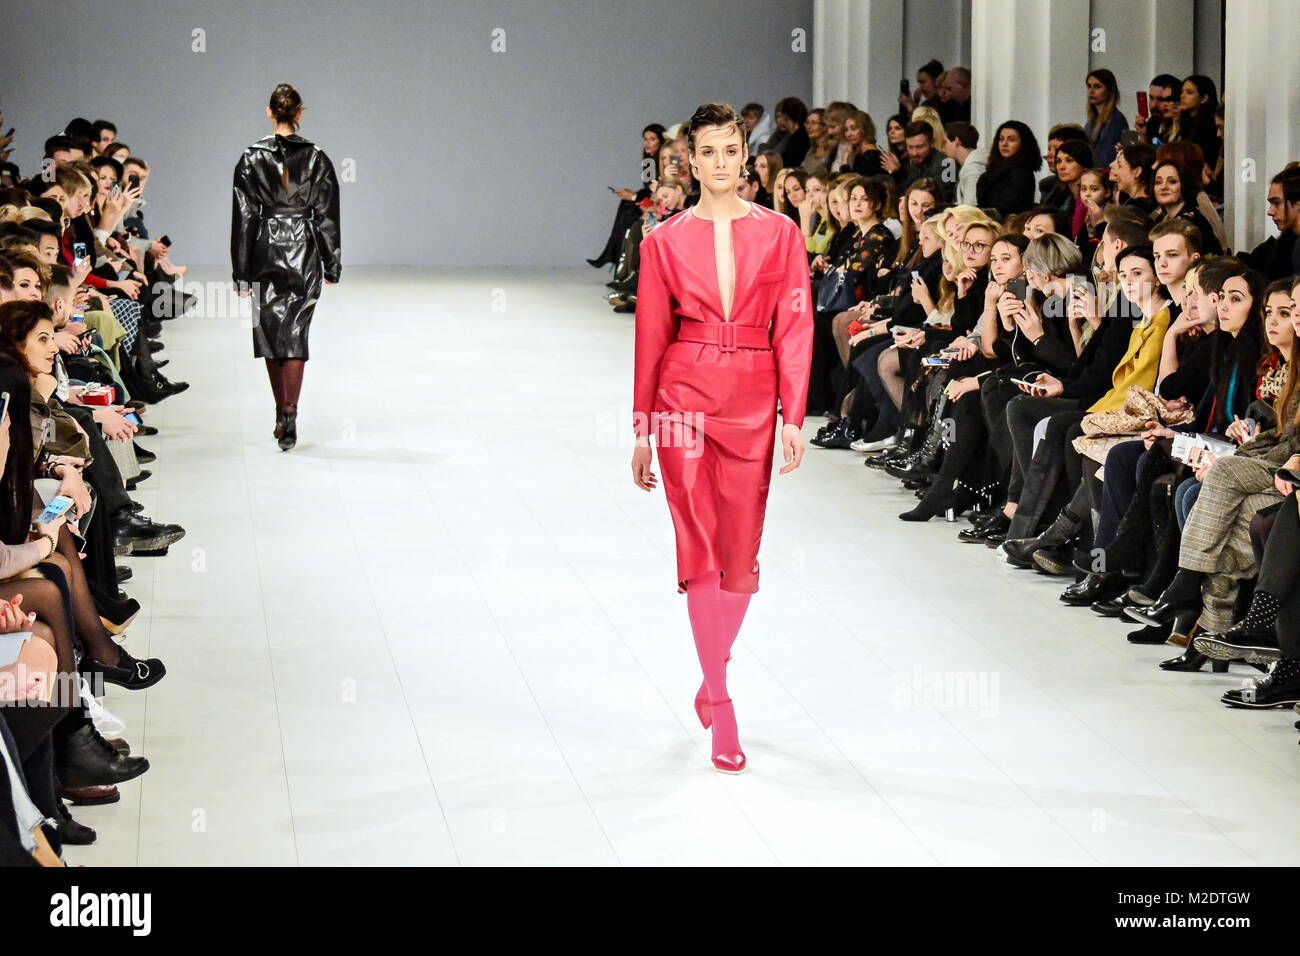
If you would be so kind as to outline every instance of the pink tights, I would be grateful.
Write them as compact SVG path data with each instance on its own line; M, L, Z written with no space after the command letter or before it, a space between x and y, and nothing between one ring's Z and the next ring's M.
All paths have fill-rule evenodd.
M704 678L703 692L707 695L707 712L712 716L713 756L739 751L738 731L726 684L726 663L746 612L751 594L726 591L720 588L721 573L716 570L686 581L688 613Z

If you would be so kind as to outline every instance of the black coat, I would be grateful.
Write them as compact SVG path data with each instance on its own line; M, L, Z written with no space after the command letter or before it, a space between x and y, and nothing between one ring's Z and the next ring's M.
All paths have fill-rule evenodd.
M233 278L239 289L256 282L253 332L255 357L308 359L308 331L323 279L337 283L341 274L338 182L333 165L323 151L297 134L288 137L272 134L249 146L243 153L234 172L231 248Z
M1034 171L1022 163L1010 162L984 172L977 181L977 204L982 208L993 208L1007 216L1027 211L1034 205L1036 183Z

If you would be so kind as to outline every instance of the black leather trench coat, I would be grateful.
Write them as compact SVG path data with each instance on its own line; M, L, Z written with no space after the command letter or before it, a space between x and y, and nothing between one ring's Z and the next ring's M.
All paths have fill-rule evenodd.
M337 283L341 273L338 181L332 163L323 151L302 136L272 134L246 147L234 171L231 246L233 280L240 290L254 284L253 315L254 356L259 357L308 359L308 331L324 279Z

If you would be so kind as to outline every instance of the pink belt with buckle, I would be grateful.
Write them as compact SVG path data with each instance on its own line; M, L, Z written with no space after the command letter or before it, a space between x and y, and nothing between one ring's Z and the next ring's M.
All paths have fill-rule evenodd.
M734 351L738 348L772 350L767 327L742 326L731 322L706 322L690 319L682 319L676 341L691 342L716 345L721 351Z

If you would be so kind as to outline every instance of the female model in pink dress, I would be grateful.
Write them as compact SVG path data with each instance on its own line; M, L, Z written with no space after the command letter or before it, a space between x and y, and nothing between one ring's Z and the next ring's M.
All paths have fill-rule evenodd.
M657 225L641 243L636 315L633 478L647 492L656 486L649 435L655 434L676 541L678 591L687 595L688 612L704 679L694 705L704 728L712 727L712 761L718 771L737 774L746 768L724 668L760 574L757 559L772 468L778 396L782 414L783 475L799 466L804 449L801 439L813 339L812 303L805 241L799 226L786 216L740 199L735 187L748 155L742 125L729 106L708 103L697 110L688 127L691 162L702 191L699 203Z

